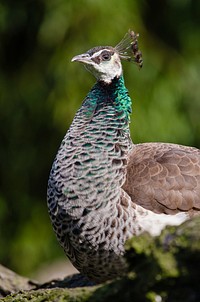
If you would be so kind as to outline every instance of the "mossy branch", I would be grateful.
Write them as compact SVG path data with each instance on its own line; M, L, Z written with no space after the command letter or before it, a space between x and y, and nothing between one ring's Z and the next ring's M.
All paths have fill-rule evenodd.
M200 249L200 217L199 217L186 222L178 227L170 227L165 229L159 237L153 238L146 234L129 240L126 245L126 257L129 264L129 271L126 276L104 284L96 286L88 286L91 284L79 275L73 276L60 281L59 280L41 285L32 283L32 289L19 286L15 288L10 287L8 291L4 291L4 295L13 292L25 289L26 291L10 294L0 300L6 302L28 301L30 302L49 301L81 301L91 301L95 302L102 301L106 302L119 301L135 301L139 302L148 301L163 301L170 302L174 301L178 302L188 301L186 302L200 301L199 275ZM0 285L0 289L3 294L2 285Z

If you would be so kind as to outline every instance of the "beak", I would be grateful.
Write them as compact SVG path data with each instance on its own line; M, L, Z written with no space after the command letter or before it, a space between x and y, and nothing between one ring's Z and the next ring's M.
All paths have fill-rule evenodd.
M76 56L71 59L71 62L78 62L85 63L87 64L91 62L91 58L90 58L89 54L85 53L83 54L81 54Z

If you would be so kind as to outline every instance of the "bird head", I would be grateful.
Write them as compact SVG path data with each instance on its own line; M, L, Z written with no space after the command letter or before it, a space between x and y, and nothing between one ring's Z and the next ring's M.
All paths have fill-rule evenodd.
M119 78L122 74L122 68L121 59L123 59L137 63L139 67L142 67L142 55L138 48L137 38L139 35L134 33L133 31L129 31L119 43L115 47L107 46L101 46L95 47L82 54L76 56L72 58L72 62L79 62L83 63L88 70L96 77L98 81L102 81L106 83L110 84L115 77Z

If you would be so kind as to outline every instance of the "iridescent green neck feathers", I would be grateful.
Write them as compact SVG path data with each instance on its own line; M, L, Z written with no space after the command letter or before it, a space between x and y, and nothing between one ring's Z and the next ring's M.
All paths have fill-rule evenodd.
M124 84L123 76L118 77L114 78L110 84L106 84L100 81L96 83L87 96L80 110L87 118L93 118L91 117L99 112L100 110L102 115L107 113L103 109L107 110L110 115L112 112L112 118L116 118L120 121L120 117L123 118L123 123L125 122L124 126L127 126L127 122L129 121L129 117L131 112L131 107L132 103L131 99L128 94L128 92Z

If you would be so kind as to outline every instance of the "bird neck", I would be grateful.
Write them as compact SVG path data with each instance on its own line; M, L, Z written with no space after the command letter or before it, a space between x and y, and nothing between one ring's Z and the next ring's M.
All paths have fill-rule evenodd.
M103 108L112 107L116 115L120 116L120 115L124 117L128 122L131 111L131 107L132 103L131 99L128 94L128 91L125 86L122 74L120 77L115 77L110 84L102 81L97 82L89 93L84 103L85 113L87 116L92 115Z
M82 140L83 136L90 140L91 140L92 144L96 144L98 142L97 138L101 138L108 135L109 130L110 139L112 142L112 137L118 137L118 140L122 142L122 140L124 145L129 145L130 141L130 134L129 125L131 109L131 99L125 86L123 76L113 79L112 83L108 84L100 81L96 83L88 94L83 103L81 107L78 111L72 123L67 135ZM79 136L82 135L81 139Z
M66 197L68 201L65 205L65 211L74 219L80 218L84 209L95 209L100 208L105 209L111 200L117 202L120 197L120 191L125 179L128 155L133 146L130 136L129 127L129 115L131 111L131 100L125 87L123 77L114 79L110 85L101 82L97 82L87 96L81 107L78 111L62 143L57 156L56 165L62 163L62 167L66 167L64 179L60 178L61 184L63 183L64 191Z

